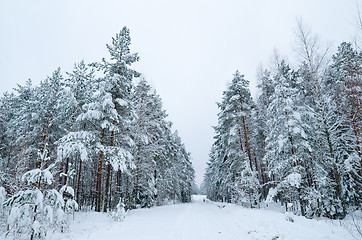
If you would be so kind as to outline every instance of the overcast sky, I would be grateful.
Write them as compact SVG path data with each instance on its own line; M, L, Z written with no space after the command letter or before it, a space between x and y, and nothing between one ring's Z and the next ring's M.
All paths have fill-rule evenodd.
M330 44L334 48L343 41L351 41L356 34L357 1L361 5L361 0L239 0L201 1L193 0L167 1L107 0L97 1L53 0L33 1L0 0L0 94L22 84L30 77L36 85L59 66L64 71L71 71L74 63L83 59L88 63L96 61L108 56L105 44L111 42L111 38L124 26L130 27L132 41L131 50L140 54L140 62L133 67L141 72L162 97L164 106L192 157L197 176L196 180L199 185L202 180L214 134L212 127L217 124L217 107L215 103L221 100L222 93L237 69L249 79L255 94L257 68L261 65L267 66L275 48L292 62L295 55L293 51L294 36L293 29L296 25L296 18L301 16L305 23L311 26L313 32L318 34L322 42Z

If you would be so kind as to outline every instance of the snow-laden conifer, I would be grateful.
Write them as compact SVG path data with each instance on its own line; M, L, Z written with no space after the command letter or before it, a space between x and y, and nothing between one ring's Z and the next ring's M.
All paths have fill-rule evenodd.
M47 148L44 148L44 152L39 152L38 156L41 164L40 167L26 172L22 175L22 180L27 186L26 190L19 191L5 201L4 205L10 207L10 211L8 219L8 228L7 237L22 237L27 236L31 239L41 239L53 231L61 231L61 230L66 222L64 222L64 213L62 209L64 205L64 200L60 193L57 190L49 188L53 182L53 176L52 172L55 168L55 164L49 164L49 160Z
M214 144L212 150L210 164L206 174L209 177L207 185L209 197L214 200L230 201L242 204L243 203L253 206L259 201L259 196L260 188L257 174L258 164L253 153L250 139L251 135L251 109L253 104L248 86L249 82L237 71L234 75L233 79L227 90L223 94L223 101L218 104L220 111L218 115L218 124L215 128L216 135Z

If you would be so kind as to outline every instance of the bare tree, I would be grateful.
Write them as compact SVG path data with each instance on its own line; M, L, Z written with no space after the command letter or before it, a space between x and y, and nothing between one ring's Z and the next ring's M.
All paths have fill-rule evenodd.
M317 36L313 34L310 28L304 24L301 18L297 18L297 27L295 30L295 34L297 42L295 50L299 57L300 57L301 61L306 63L310 69L315 89L315 94L319 96L319 80L325 69L328 64L327 60L327 56L329 51L329 47L322 49Z

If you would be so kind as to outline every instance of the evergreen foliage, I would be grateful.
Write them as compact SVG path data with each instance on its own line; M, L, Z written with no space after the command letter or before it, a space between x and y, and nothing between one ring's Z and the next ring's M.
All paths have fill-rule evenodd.
M286 210L311 218L321 216L332 218L342 218L349 212L361 207L362 176L361 139L361 95L361 52L355 51L349 43L342 43L329 65L323 65L325 60L315 47L307 44L315 42L300 29L299 36L303 47L300 53L304 58L298 69L292 69L284 60L276 62L274 69L259 71L259 86L260 94L255 104L251 99L247 83L237 71L228 89L224 92L222 102L218 104L220 111L218 115L218 124L215 128L215 141L211 149L209 162L206 171L202 190L212 200L232 202L254 207L263 201L277 201L284 205Z
M63 76L59 68L38 86L33 86L30 80L23 86L19 85L13 94L6 93L0 100L0 203L4 203L0 208L2 219L7 218L8 236L28 236L32 238L43 238L49 230L65 232L70 217L76 211L83 208L107 212L117 220L123 220L125 211L130 209L160 205L171 202L190 202L192 190L194 186L194 171L191 164L190 157L177 133L173 131L159 96L142 77L135 83L140 74L130 67L139 60L138 54L130 51L131 40L129 31L125 26L107 45L110 57L99 62L87 64L83 61L74 65L74 70ZM38 151L41 156L37 158Z

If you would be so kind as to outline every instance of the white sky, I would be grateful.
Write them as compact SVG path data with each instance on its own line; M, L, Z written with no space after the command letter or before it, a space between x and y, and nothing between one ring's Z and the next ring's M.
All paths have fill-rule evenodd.
M130 27L132 42L131 50L140 54L140 62L133 66L143 74L162 97L164 106L187 148L191 152L196 173L196 180L199 185L202 180L214 134L212 127L217 124L217 107L215 102L221 101L222 94L237 69L251 81L252 88L255 84L257 68L261 64L267 66L275 48L292 60L295 55L292 47L294 40L293 29L296 25L296 18L301 17L323 41L335 47L343 41L351 41L356 33L357 2L361 5L361 0L239 0L201 1L191 0L169 1L105 0L100 1L92 0L77 1L73 0L22 0L0 0L0 94L15 87L17 83L22 84L30 77L35 85L60 66L63 71L71 71L75 62L83 59L89 63L108 56L105 44L111 42L111 38L124 26Z

